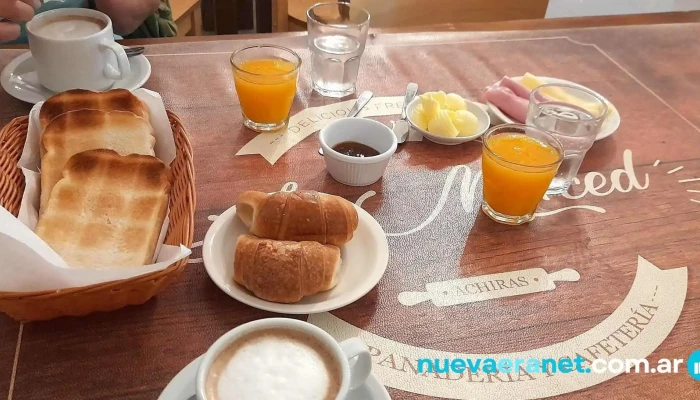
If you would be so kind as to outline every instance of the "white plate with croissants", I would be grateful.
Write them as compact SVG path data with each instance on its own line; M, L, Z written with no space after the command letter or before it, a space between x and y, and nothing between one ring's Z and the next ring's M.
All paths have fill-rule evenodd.
M356 301L375 287L385 272L388 261L388 243L384 231L374 218L364 210L343 198L313 191L278 192L269 194L255 191L245 191L240 196L236 206L230 208L216 219L208 231L203 244L203 259L207 272L216 285L232 297L250 306L267 311L290 314L308 314L334 310Z

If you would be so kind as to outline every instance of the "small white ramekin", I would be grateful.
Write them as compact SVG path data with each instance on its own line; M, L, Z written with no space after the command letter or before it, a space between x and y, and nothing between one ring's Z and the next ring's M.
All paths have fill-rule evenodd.
M392 130L382 123L370 119L358 118L344 118L333 122L320 130L319 137L320 144L323 151L327 170L334 179L341 183L351 186L366 186L375 183L382 177L391 157L397 149L397 139ZM339 153L331 148L338 144L349 141L361 143L369 146L379 151L379 155L371 157L353 157Z

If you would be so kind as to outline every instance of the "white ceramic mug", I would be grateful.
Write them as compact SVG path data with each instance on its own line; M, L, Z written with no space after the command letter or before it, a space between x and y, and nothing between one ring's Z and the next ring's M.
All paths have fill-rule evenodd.
M354 118L345 118L334 121L320 130L319 137L320 144L323 151L327 170L333 178L341 183L352 186L365 186L370 185L378 181L384 173L391 157L397 149L397 139L393 131L385 125L374 120L356 117ZM339 153L332 149L337 144L348 141L360 143L371 147L381 154L369 157L354 157Z
M339 343L331 336L320 328L303 321L287 318L267 318L240 325L222 336L210 347L203 357L197 372L196 381L197 400L208 400L206 393L206 387L207 377L213 362L217 356L233 342L243 336L256 331L274 328L289 329L302 332L311 336L325 345L335 360L341 372L342 382L335 400L343 400L347 397L348 392L357 388L364 384L371 374L371 357L367 346L360 338L352 338Z
M35 61L39 81L43 86L52 91L57 92L73 89L105 90L110 88L116 80L125 79L130 73L130 64L123 47L114 41L112 22L108 16L96 10L77 8L65 8L43 12L35 16L26 26L30 50ZM64 39L59 39L36 35L36 30L48 20L60 17L69 17L71 16L81 16L93 18L102 21L105 27L99 32L83 37Z

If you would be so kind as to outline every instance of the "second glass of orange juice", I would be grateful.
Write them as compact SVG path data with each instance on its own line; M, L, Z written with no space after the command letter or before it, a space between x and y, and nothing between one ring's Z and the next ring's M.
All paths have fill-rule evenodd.
M282 47L271 45L259 45L240 49L233 53L230 60L232 67L235 86L239 99L244 119L244 125L255 131L262 132L276 131L284 127L288 121L291 108L296 92L298 72L301 62L300 57L292 50Z
M557 171L563 157L562 146L557 139L546 131L530 126L515 124L505 124L493 128L483 136L482 170L484 185L484 201L481 209L495 221L507 224L518 225L531 221L539 204Z

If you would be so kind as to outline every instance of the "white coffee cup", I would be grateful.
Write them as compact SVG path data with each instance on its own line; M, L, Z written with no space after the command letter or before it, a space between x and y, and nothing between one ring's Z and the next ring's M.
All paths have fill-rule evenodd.
M115 43L111 20L107 15L95 10L79 8L66 8L41 12L26 24L30 50L35 61L38 77L41 84L51 91L58 92L73 89L105 90L110 88L116 80L125 79L131 72L128 58L122 46ZM92 21L99 21L99 28L86 30L66 28L66 24L70 24L71 17L84 24L72 26L84 27ZM53 31L60 34L48 35L46 29L47 25L62 23L62 26L54 26Z
M333 178L341 183L351 186L366 186L375 183L382 177L391 158L397 148L397 139L393 131L383 124L374 120L354 117L356 118L345 118L334 121L322 128L319 134L319 141L322 149L327 170ZM342 142L357 142L368 146L379 152L379 155L367 157L355 157L339 153L332 148Z
M287 329L307 335L322 344L330 354L335 364L340 370L340 384L336 400L343 400L347 398L348 392L357 388L364 384L371 374L371 357L367 346L360 338L352 338L339 343L323 330L313 325L303 321L287 318L267 318L243 324L223 335L210 347L203 357L196 375L196 391L198 400L211 400L207 395L207 381L212 365L219 355L233 343L242 338L257 331L265 331L271 329Z

